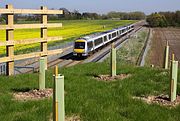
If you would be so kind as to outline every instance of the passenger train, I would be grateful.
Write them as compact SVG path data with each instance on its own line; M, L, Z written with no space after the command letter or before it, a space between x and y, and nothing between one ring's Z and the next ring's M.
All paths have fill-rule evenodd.
M90 35L80 38L76 40L75 39L73 53L74 56L83 57L83 56L85 57L87 56L92 52L112 41L124 35L133 30L134 30L134 26L132 23L131 25L123 26L124 27L115 28L115 29L103 32Z

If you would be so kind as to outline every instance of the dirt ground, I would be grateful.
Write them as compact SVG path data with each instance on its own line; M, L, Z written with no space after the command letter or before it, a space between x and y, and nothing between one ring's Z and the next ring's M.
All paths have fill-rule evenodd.
M167 41L169 42L170 50L170 55L172 55L173 52L175 55L175 60L179 61L180 63L180 50L179 52L180 48L180 28L156 28L154 29L153 30L153 36L151 44L151 50L149 55L148 64L152 64L158 67L163 67L164 63L164 59L165 47ZM169 57L171 58L171 56Z
M149 104L153 104L154 103L159 105L168 107L172 108L178 106L180 103L180 97L178 94L175 101L171 102L168 95L162 95L164 94L157 96L151 96L153 95L149 96L145 97L146 96L138 97L133 97L133 99L136 99L141 100Z
M115 76L107 75L101 75L95 76L95 80L96 79L100 81L111 82L111 81L122 80L130 77L132 75L128 74L120 74Z
M53 93L53 89L38 90L36 88L35 90L31 90L26 92L17 92L13 93L14 99L16 100L23 101L34 100L38 100L46 98L52 97Z

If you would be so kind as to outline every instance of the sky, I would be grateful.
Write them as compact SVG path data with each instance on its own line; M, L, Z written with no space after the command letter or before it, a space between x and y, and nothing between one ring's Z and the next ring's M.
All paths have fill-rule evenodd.
M77 10L82 13L83 12L96 12L102 14L112 11L130 12L135 11L141 11L147 13L145 14L149 14L153 12L166 11L173 11L180 10L180 0L0 0L0 8L4 8L6 4L13 4L14 8L26 8L39 9L41 5L42 6L46 6L49 8L56 8L54 9L62 8L66 8L70 10L70 11Z

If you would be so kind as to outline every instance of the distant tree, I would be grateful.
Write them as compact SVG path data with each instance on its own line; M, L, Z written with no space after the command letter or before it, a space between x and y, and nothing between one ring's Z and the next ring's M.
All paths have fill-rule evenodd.
M152 14L147 17L147 21L151 27L167 27L167 21L164 15L158 14L159 13L154 13Z
M99 19L99 15L96 13L92 13L92 19Z
M63 10L63 14L58 15L58 19L69 19L71 13L68 9L64 8L60 8L59 10Z
M175 26L176 25L176 21L174 20L176 20L175 13L173 12L159 12L159 14L164 16L166 18L168 26Z
M82 13L82 17L85 19L90 19L91 17L91 13L85 12L86 13Z
M118 12L113 11L111 12L110 12L107 14L108 18L120 18L119 14L118 13Z
M75 11L71 14L73 14L73 19L82 19L81 13L77 10L73 10Z
M113 18L117 18L123 20L140 20L145 19L146 16L145 15L143 12L137 12L139 11L135 12L131 12L129 13L123 12L119 12L111 11L113 12L109 12L107 15L107 17L113 19Z
M176 11L175 16L176 19L175 20L179 27L180 25L180 11Z
M82 17L85 19L100 19L102 17L98 14L96 13L92 13L86 12L82 14Z
M141 20L145 19L146 16L145 13L137 11L138 12L130 12L129 15L129 19L134 20Z
M107 15L103 14L102 16L101 14L101 19L108 19Z

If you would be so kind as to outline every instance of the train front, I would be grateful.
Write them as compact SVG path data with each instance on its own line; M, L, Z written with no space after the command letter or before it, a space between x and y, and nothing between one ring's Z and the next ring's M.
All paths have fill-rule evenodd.
M82 57L83 56L87 56L88 54L86 52L86 40L84 39L78 39L76 40L75 40L73 54L75 56Z

